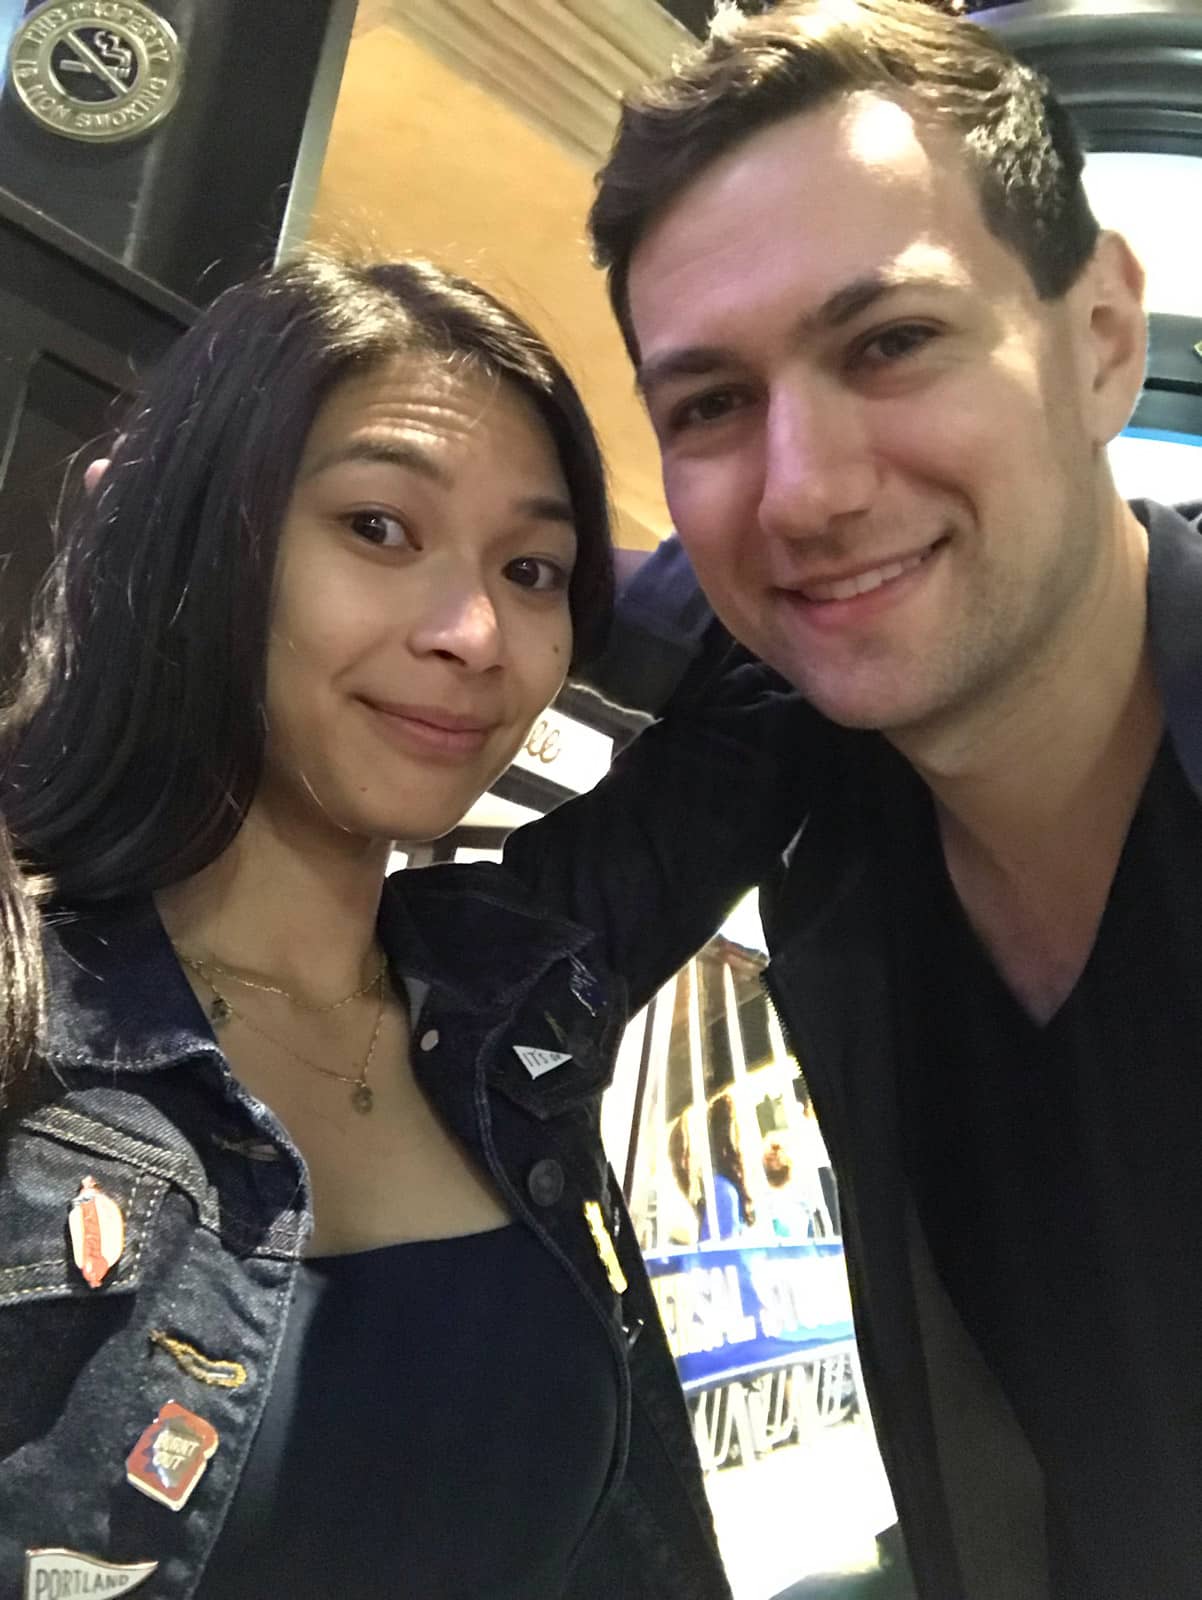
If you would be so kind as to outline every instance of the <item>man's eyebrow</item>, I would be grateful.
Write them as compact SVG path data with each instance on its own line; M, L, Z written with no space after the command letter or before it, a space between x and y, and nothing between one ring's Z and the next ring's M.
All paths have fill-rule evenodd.
M657 388L684 377L703 377L718 369L731 365L735 357L721 346L689 346L652 357L640 364L636 372L636 386L646 398Z
M320 456L306 474L311 477L345 463L362 462L388 465L417 472L442 487L452 487L453 476L429 453L412 441L365 437L346 441ZM516 498L512 503L513 511L520 516L575 525L576 518L571 504L559 495L536 495Z
M842 326L889 294L914 285L916 278L912 275L873 273L854 280L829 296L813 314L804 318L800 327L801 332Z
M837 289L813 311L805 314L794 326L793 338L796 343L822 331L843 326L886 297L912 288L947 289L956 287L955 279L945 274L900 270L866 274ZM734 352L721 346L697 345L668 351L648 359L637 371L636 385L645 396L672 380L688 377L703 377L719 369L738 364Z

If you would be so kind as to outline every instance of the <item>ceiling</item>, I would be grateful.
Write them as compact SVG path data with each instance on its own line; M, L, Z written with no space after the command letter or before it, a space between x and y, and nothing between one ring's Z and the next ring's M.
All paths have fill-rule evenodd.
M610 467L621 545L648 549L668 531L654 438L633 388L629 363L609 310L602 277L592 266L583 232L595 168L609 141L622 90L659 70L688 35L650 0L360 0L308 235L311 242L361 256L423 255L474 278L523 312L554 347L576 379L600 433Z

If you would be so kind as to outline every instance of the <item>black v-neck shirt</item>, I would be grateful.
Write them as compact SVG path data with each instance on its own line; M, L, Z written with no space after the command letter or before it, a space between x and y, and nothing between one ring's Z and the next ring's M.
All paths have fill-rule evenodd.
M1057 1600L1191 1600L1202 1594L1202 878L1202 813L1167 739L1158 753L1130 829L1095 944L1078 984L1048 1026L1037 1026L1013 997L967 922L946 872L933 813L916 882L925 886L915 907L921 1021L901 1093L908 1176L945 1286L1011 1402L1045 1475L1053 1593Z

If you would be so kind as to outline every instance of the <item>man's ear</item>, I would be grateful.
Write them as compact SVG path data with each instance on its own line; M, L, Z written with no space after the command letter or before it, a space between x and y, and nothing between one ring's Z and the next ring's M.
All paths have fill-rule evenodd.
M1112 231L1104 231L1082 276L1072 293L1080 292L1088 347L1085 402L1095 445L1106 446L1127 425L1141 391L1145 375L1147 352L1147 321L1143 303L1145 272L1124 236Z
M90 495L94 495L98 489L111 464L110 458L98 458L89 464L84 473L84 484L86 492Z

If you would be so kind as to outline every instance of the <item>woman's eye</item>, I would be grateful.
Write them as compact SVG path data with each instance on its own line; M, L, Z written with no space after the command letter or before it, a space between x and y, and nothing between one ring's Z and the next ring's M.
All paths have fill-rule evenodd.
M509 562L504 569L505 576L520 587L537 591L562 591L567 589L570 579L570 572L558 562L542 557L522 557Z
M888 329L875 335L862 345L859 354L871 365L885 365L900 360L913 353L935 337L935 330L927 325L913 324L903 324Z
M347 524L355 534L371 543L383 548L419 548L418 543L406 524L394 515L380 511L360 511L348 515Z

